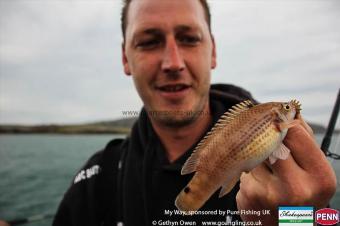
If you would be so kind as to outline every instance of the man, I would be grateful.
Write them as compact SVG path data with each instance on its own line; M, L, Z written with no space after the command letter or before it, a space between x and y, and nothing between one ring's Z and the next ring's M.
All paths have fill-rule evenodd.
M125 2L122 15L122 26L124 41L122 48L124 71L126 75L131 76L144 105L141 115L132 130L130 137L125 140L115 140L109 143L105 149L92 157L76 177L74 182L65 195L54 221L54 225L123 225L168 225L183 223L201 225L203 221L227 221L226 215L215 215L213 210L271 210L270 215L241 215L244 221L261 220L262 225L277 225L277 215L276 210L278 205L312 205L318 208L325 207L335 191L336 181L334 172L305 126L296 126L290 129L284 142L292 152L287 160L280 160L273 165L262 164L249 173L242 175L240 182L229 194L219 200L215 193L201 209L208 211L192 216L175 215L174 198L187 183L192 175L180 176L181 167L189 156L197 143L225 111L233 105L245 99L252 99L249 93L240 88L229 85L217 85L210 87L210 71L216 67L216 51L214 39L211 33L209 9L205 0L164 0L160 1L150 0L131 0ZM228 220L236 221L241 219L234 213ZM93 172L90 177L86 176L86 171Z

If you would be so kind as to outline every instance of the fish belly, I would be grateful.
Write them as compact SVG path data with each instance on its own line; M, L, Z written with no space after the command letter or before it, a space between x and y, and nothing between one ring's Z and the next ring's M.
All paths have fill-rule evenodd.
M250 171L269 157L273 151L274 151L282 144L281 135L280 133L273 124L265 129L251 140L247 146L237 154L237 159L239 162L243 162L243 167L240 168L244 171L249 172Z

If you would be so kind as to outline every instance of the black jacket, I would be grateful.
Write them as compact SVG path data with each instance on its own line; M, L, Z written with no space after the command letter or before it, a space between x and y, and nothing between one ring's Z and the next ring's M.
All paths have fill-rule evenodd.
M147 115L142 111L139 118L132 128L131 135L124 140L116 139L109 142L105 149L93 155L77 175L72 184L65 194L56 214L53 224L55 226L76 226L115 225L120 221L124 222L124 226L151 225L154 220L159 226L163 221L165 226L168 221L180 223L181 219L188 222L196 221L196 225L201 225L201 220L214 221L226 221L226 216L210 214L197 214L192 216L174 215L170 216L168 212L176 209L174 201L180 190L186 186L193 174L181 176L180 171L182 166L191 153L196 143L186 153L174 162L169 164L163 148L148 119ZM232 106L246 99L252 99L250 93L236 86L219 84L211 86L210 97L210 106L213 117L214 124L222 114ZM200 210L237 210L235 198L239 187L238 183L231 192L222 198L218 198L218 191L212 196ZM233 220L239 217L234 215Z

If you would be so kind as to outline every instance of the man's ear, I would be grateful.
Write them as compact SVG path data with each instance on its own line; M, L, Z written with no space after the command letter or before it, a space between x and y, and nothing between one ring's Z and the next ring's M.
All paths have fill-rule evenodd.
M131 72L129 67L128 62L126 55L125 48L125 42L123 42L122 45L122 61L124 69L125 74L129 76L130 74L131 76Z
M216 46L214 37L211 33L212 45L212 52L211 65L211 69L212 69L216 68L217 64L217 59L216 50Z

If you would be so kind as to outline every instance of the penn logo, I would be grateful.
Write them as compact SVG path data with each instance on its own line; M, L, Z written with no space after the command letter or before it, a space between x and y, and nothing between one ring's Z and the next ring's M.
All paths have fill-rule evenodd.
M328 208L323 208L325 209L321 209L317 211L316 211L315 215L315 219L316 223L320 224L321 225L334 225L338 223L339 221L339 211L334 209Z

